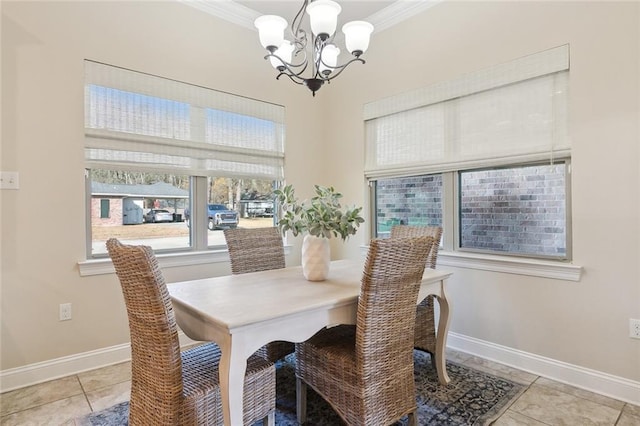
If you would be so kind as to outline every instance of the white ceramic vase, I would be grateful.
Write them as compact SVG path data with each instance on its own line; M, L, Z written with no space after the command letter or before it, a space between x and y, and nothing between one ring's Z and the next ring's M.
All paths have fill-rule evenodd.
M322 281L326 279L329 273L330 257L330 248L328 239L309 235L305 235L302 246L302 258L301 260L303 272L305 278L310 281Z

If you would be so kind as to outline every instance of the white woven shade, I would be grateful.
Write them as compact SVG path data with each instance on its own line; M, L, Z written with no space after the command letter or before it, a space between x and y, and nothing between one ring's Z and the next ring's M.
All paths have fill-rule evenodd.
M365 175L369 178L412 175L536 161L566 155L571 148L567 128L568 46L562 46L453 80L365 105L364 112L366 123L366 156Z
M198 176L237 177L277 180L283 179L284 150L284 107L159 77L85 60L85 148L87 167L120 170L140 170Z

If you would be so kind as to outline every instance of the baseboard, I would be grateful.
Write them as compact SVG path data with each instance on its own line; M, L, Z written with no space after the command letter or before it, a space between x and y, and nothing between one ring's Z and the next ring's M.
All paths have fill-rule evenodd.
M525 352L455 333L450 332L447 341L447 346L453 349L513 367L524 371L606 396L636 405L640 405L640 382L634 381L605 373Z
M130 345L129 343L82 353L6 370L0 371L0 393L64 377L130 360ZM186 346L195 343L180 331L179 338L181 346Z
M630 380L608 374L536 355L455 333L450 332L447 343L450 348L514 367L538 375L636 405L640 405L640 382ZM0 371L0 393L110 365L130 360L130 344L123 344L16 368ZM181 332L180 336L181 347L195 343Z

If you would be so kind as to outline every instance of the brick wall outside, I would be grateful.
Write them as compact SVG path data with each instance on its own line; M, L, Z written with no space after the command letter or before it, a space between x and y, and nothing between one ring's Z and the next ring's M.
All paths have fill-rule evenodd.
M566 254L566 230L564 165L555 165L468 172L461 173L461 247L475 248L514 253L562 256Z
M404 178L382 179L377 181L377 212L377 230L380 237L387 236L392 225L399 224L405 224L423 226L442 226L442 175L428 175Z
M564 164L467 172L460 173L461 196L460 205L461 247L519 254L533 254L558 257L566 256L566 225ZM377 202L376 214L378 237L386 237L392 225L399 224L442 226L442 179L440 174L405 178L379 179L376 186Z
M101 198L92 197L91 202L91 222L93 226L98 226L123 225L123 207L121 198L110 198L110 211L109 218L101 218Z

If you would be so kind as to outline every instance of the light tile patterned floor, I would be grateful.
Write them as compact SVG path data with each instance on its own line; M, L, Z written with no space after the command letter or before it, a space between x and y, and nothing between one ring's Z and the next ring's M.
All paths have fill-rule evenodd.
M448 359L527 385L527 389L493 425L498 426L524 426L559 425L580 426L593 425L640 426L640 407L632 405L593 393L569 386L497 363L459 352L447 351ZM58 425L71 426L75 424L74 419L93 411L97 411L129 399L130 385L130 363L127 362L0 394L0 425L54 426Z

